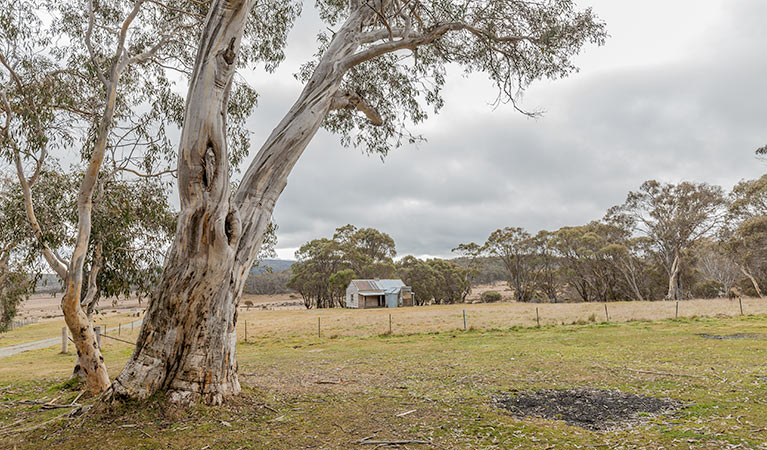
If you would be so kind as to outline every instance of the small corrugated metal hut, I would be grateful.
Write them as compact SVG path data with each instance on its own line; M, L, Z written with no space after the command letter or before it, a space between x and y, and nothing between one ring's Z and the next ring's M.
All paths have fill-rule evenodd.
M351 308L367 309L370 308L394 308L414 305L414 295L411 288L407 286L399 279L393 280L352 280L346 290L346 307Z

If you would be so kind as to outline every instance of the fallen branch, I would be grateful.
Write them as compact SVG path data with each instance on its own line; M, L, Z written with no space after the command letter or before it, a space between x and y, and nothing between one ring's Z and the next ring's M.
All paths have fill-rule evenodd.
M73 405L77 403L77 402L85 392L86 391L80 391L80 392L76 397L71 403Z
M703 376L683 374L679 374L664 372L651 371L628 368L624 368L626 370L637 373L656 375L665 376L679 377L694 378L706 378Z
M29 427L20 429L12 430L5 430L0 432L0 435L11 434L32 431L42 427L52 422L62 418L70 412L65 412L48 420L39 424Z
M421 444L432 444L432 441L418 440L360 440L355 442L356 444L363 445L377 445L381 446L394 445Z
M77 403L65 404L56 404L47 402L27 400L21 400L19 401L14 401L10 403L25 405L39 405L43 409L59 409L77 407L83 406Z
M414 410L407 411L399 414L396 414L396 417L403 417L415 412L416 412L415 408Z
M316 384L332 384L334 385L341 384L344 382L341 380L336 381L334 380L319 380L321 381L317 381Z
M272 412L276 414L278 411L270 406L266 404L262 404L264 405L260 405L264 408L267 409Z

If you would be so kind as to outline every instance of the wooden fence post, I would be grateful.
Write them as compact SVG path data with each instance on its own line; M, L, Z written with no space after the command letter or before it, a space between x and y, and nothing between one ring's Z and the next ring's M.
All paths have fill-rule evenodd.
M67 329L66 327L62 327L62 336L61 353L64 354L68 353L68 334Z
M247 325L247 319L245 322L245 334L244 339L246 343L248 342Z
M321 317L318 317L318 338L321 338Z
M97 344L100 349L101 347L101 326L97 326L93 328L96 335Z
M391 336L392 332L392 316L393 315L389 314L389 333Z
M539 312L539 310L537 306L536 309L536 319L537 327L540 327Z
M743 311L742 298L739 297L740 313L742 317L744 315Z
M605 306L605 311L606 321L609 322L609 316L607 303L605 303L604 308Z
M464 309L463 311L463 326L464 332L466 329L466 314Z
M677 299L676 304L675 319L679 318L678 317L679 307L679 302Z
M118 336L122 335L121 334L121 325L122 324L118 323Z

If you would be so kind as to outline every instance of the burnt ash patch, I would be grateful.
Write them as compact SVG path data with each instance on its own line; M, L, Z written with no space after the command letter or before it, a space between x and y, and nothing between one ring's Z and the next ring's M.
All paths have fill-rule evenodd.
M494 399L499 407L518 417L538 417L551 420L563 420L569 425L587 429L601 431L625 427L637 424L655 415L669 412L682 408L683 404L677 401L625 393L611 390L575 389L571 390L552 390L524 391Z
M765 336L758 334L742 334L742 333L727 335L716 335L701 333L697 335L707 339L724 340L747 339L759 339Z

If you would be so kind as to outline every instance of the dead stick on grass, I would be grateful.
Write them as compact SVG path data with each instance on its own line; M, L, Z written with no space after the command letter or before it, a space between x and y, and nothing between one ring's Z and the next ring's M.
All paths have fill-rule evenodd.
M80 391L80 392L77 396L71 403L72 405L76 404L76 403L81 397L85 392L86 391Z
M375 445L380 446L395 445L418 444L432 444L432 441L418 440L385 440L381 441L365 440L356 441L356 444L363 445Z
M30 427L14 430L7 430L0 433L0 435L18 433L32 431L42 427L67 415L70 412L65 412L53 418L39 424Z
M279 412L275 409L266 404L262 405L262 407L266 409L267 409L275 414Z
M39 405L43 410L52 409L59 409L77 407L83 406L75 403L65 405L61 404L56 404L48 402L35 401L27 400L23 400L19 401L10 402L13 404L26 405Z
M0 427L0 432L13 427L23 422L24 422L25 419L22 418L12 423L2 427Z
M349 434L349 432L344 429L340 424L334 423L333 424L333 425L340 429L343 433Z
M628 368L625 368L626 370L637 373L657 375L664 376L683 377L690 378L706 378L702 376L683 374L679 374L664 372L651 371Z

